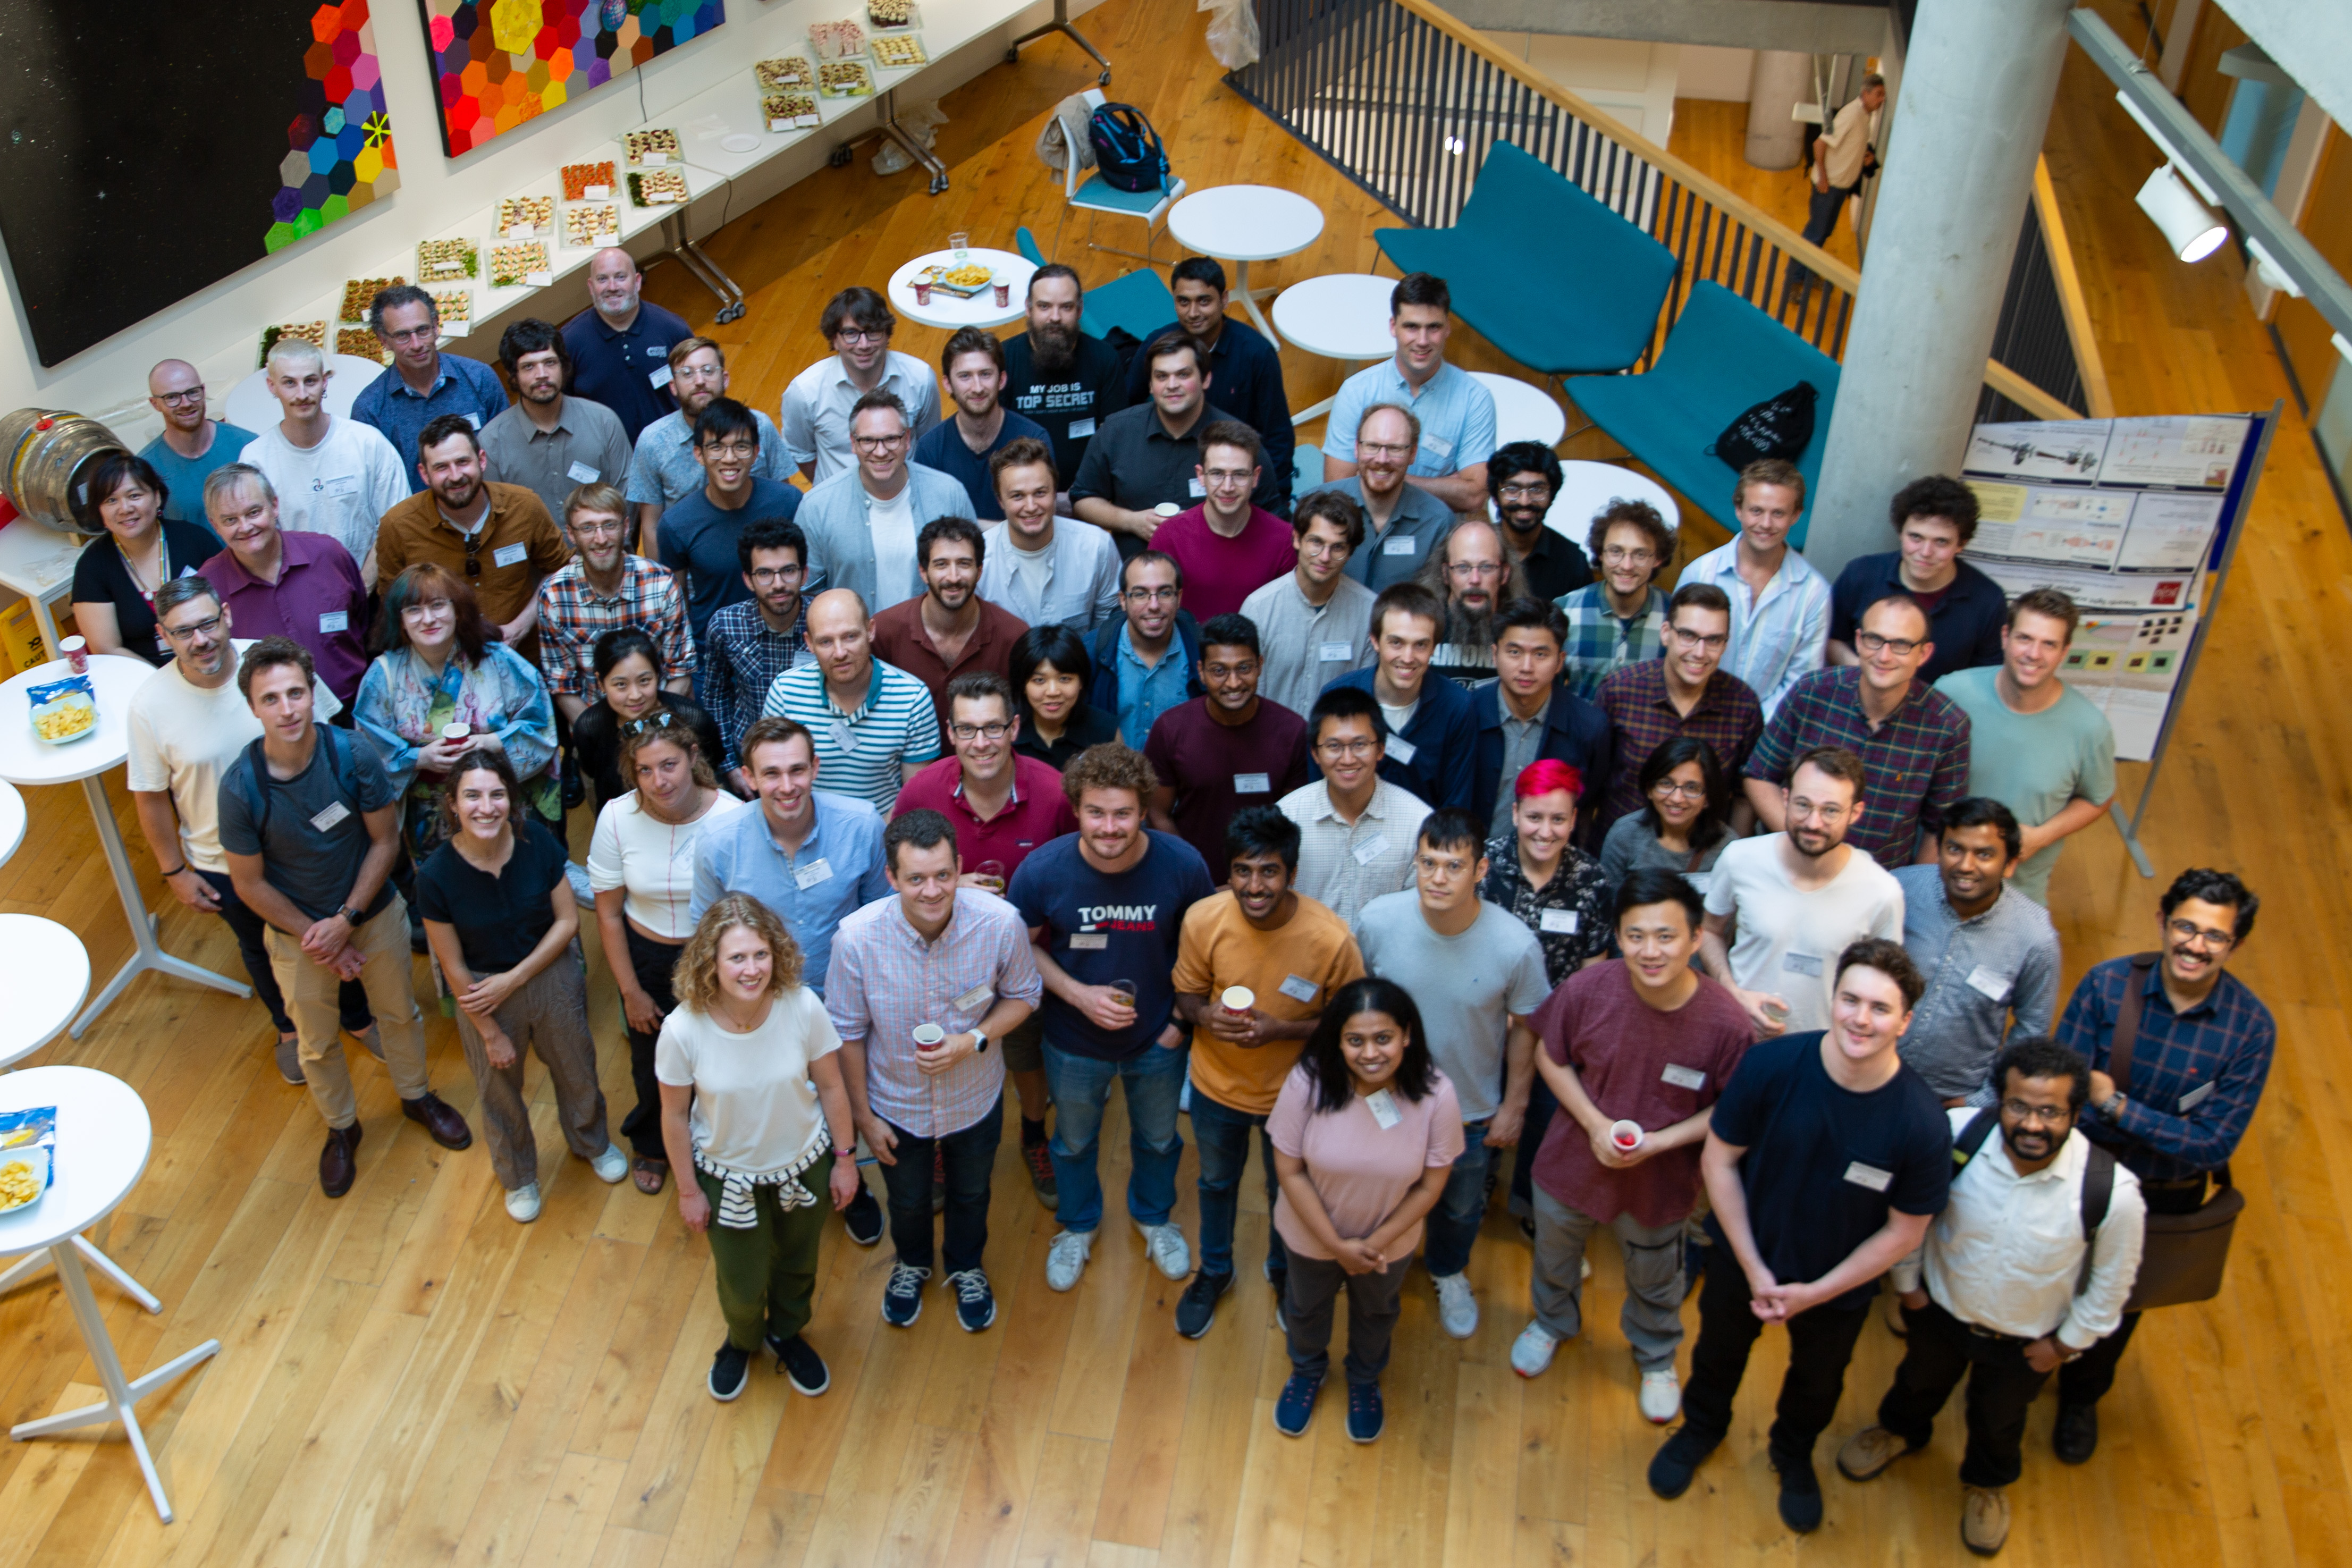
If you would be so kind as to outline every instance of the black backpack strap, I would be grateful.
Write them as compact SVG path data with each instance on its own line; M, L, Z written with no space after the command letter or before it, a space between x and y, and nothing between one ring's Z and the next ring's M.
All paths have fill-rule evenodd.
M2107 1216L2111 1202L2116 1162L2113 1152L2095 1143L2091 1143L2085 1166L2081 1202L2083 1231L2086 1247L2095 1243L2097 1231Z
M1997 1107L1987 1107L1979 1110L1954 1138L1952 1155L1955 1170L1962 1168L1977 1154L1999 1122L1999 1110Z
M264 835L270 805L269 777L263 752L263 739L256 738L245 748L244 758L247 767L247 781L244 796L257 840Z

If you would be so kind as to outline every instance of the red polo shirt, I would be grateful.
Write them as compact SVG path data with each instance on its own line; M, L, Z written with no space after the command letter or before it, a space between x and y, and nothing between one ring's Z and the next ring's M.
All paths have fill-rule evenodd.
M923 680L931 694L943 747L948 743L947 726L951 721L946 688L956 675L982 669L1007 677L1011 649L1028 627L1025 623L994 605L976 598L981 618L961 658L951 667L944 661L921 619L922 595L877 612L871 619L871 642L877 658Z
M939 811L955 826L959 852L966 873L976 873L984 860L1002 861L1007 883L1024 858L1052 839L1076 831L1076 818L1063 792L1061 773L1044 762L1016 753L1013 758L1013 795L992 819L980 820L963 796L960 760L951 754L921 769L904 786L894 805L892 816L922 807Z

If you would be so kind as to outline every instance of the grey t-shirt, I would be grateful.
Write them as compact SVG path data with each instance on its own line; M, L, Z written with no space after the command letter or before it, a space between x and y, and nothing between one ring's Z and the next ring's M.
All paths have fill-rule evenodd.
M371 846L362 814L392 805L395 797L388 775L365 739L320 726L310 765L291 781L268 778L266 763L256 779L254 752L249 748L223 773L218 801L219 839L226 854L262 857L265 879L313 921L329 916L348 898ZM356 783L356 800L341 787L329 748L339 743L352 754L347 774ZM371 920L386 906L392 895L388 882L364 914ZM258 783L268 807L258 822L249 802Z
M1482 900L1477 921L1459 936L1442 936L1423 919L1417 889L1410 889L1370 900L1357 915L1353 928L1369 973L1393 981L1409 992L1421 1014L1430 1052L1456 1089L1465 1124L1484 1121L1496 1112L1505 1086L1505 1052L1509 1016L1531 1016L1549 993L1541 949L1534 933L1507 912Z
M1727 833L1699 853L1695 867L1690 853L1669 850L1648 827L1643 812L1636 811L1615 820L1606 836L1600 859L1601 872L1612 898L1633 869L1654 867L1683 873L1703 898L1707 892L1713 866L1732 837Z

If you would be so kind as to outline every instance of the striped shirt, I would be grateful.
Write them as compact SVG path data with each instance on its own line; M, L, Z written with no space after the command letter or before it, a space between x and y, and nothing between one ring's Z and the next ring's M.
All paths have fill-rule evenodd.
M1362 815L1352 824L1341 821L1332 805L1327 782L1318 780L1288 794L1277 807L1301 828L1302 840L1294 889L1320 902L1349 924L1370 900L1413 886L1414 840L1431 808L1411 792L1381 778Z
M1874 729L1862 709L1859 666L1817 670L1798 682L1769 722L1749 757L1747 776L1785 785L1796 758L1817 747L1838 746L1854 752L1865 767L1860 804L1844 840L1889 868L1913 862L1921 828L1967 795L1970 756L1970 721L1958 705L1923 683L1913 679L1900 706Z
M1899 1045L1900 1055L1942 1099L1973 1096L1972 1104L1991 1105L1990 1067L2012 1026L2020 1037L2048 1033L2057 1007L2061 957L2059 938L2046 911L2012 887L2005 887L1990 908L1971 919L1960 920L1943 893L1940 868L1929 864L1896 867L1892 873L1904 893L1903 946L1927 984Z
M845 712L834 704L820 667L813 663L784 671L772 685L762 710L763 716L787 716L808 728L814 738L821 781L826 789L862 799L887 816L905 782L904 769L932 762L940 755L940 729L930 694L919 679L874 658L865 700L856 710Z
M824 991L827 1012L845 1041L863 1041L866 1093L872 1110L894 1126L919 1138L941 1138L972 1126L995 1109L1006 1073L1001 1048L967 1057L941 1074L924 1075L918 1065L912 1030L930 1023L952 1035L972 1030L1001 998L1036 1005L1044 992L1026 928L1013 906L984 891L960 888L949 923L935 941L926 942L913 928L897 894L876 900L845 918L834 938Z
M1562 678L1577 696L1594 701L1604 679L1629 664L1655 660L1662 657L1668 601L1664 592L1652 586L1643 610L1631 618L1618 616L1609 604L1605 585L1596 582L1560 596L1554 602L1569 623Z
M1759 595L1752 596L1737 572L1738 536L1685 565L1678 583L1711 582L1725 591L1732 605L1730 637L1721 666L1746 683L1758 696L1769 721L1797 680L1823 667L1832 595L1832 584L1793 548L1785 552L1781 567Z
M1444 361L1417 392L1409 385L1393 355L1349 376L1338 392L1328 417L1324 454L1337 461L1356 462L1355 437L1367 408L1384 403L1408 408L1421 423L1421 442L1408 474L1439 478L1487 461L1496 444L1496 417L1493 395L1468 373Z
M2146 1181L2181 1181L2225 1165L2246 1131L2265 1083L2275 1047L2275 1024L2266 1006L2238 979L2225 971L2207 998L2185 1013L2177 1013L2165 991L2160 963L2148 972L2126 1098L2112 1123L2086 1104L2080 1125L2088 1137L2114 1150L2119 1161ZM2086 1056L2095 1069L2111 1071L2111 1048L2131 967L2128 958L2116 958L2095 966L2080 981L2059 1024L2056 1038Z
M612 596L601 595L586 579L583 564L577 557L542 583L539 591L540 661L551 697L568 695L593 700L596 693L593 658L593 646L603 632L632 626L653 638L660 653L662 679L693 674L698 661L683 595L671 570L633 553L624 553L624 581Z

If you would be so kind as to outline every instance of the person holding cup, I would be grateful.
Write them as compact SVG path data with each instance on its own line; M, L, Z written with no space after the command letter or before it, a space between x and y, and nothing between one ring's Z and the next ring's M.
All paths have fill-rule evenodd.
M883 1173L897 1259L884 1291L881 1315L892 1327L911 1327L920 1315L922 1285L933 1275L933 1169L943 1172L946 1192L942 1258L962 1329L976 1333L993 1323L997 1308L982 1263L992 1171L1003 1121L1004 1053L993 1047L1031 1016L1044 989L1022 919L1001 899L964 885L955 826L937 810L915 809L895 816L882 837L886 871L897 898L876 900L845 918L834 937L824 994L825 1006L844 1043L841 1059L855 1121Z
M1512 1346L1511 1363L1522 1376L1539 1376L1560 1343L1580 1334L1582 1264L1591 1233L1605 1226L1618 1237L1627 1287L1620 1321L1637 1364L1641 1414L1655 1424L1672 1420L1681 1405L1675 1356L1684 1335L1679 1311L1685 1294L1684 1227L1701 1190L1698 1159L1714 1102L1753 1040L1746 1013L1727 989L1692 968L1704 913L1698 895L1676 871L1649 866L1632 872L1617 893L1612 924L1621 954L1569 975L1536 1013L1537 1069L1560 1105L1534 1160L1534 1317Z

